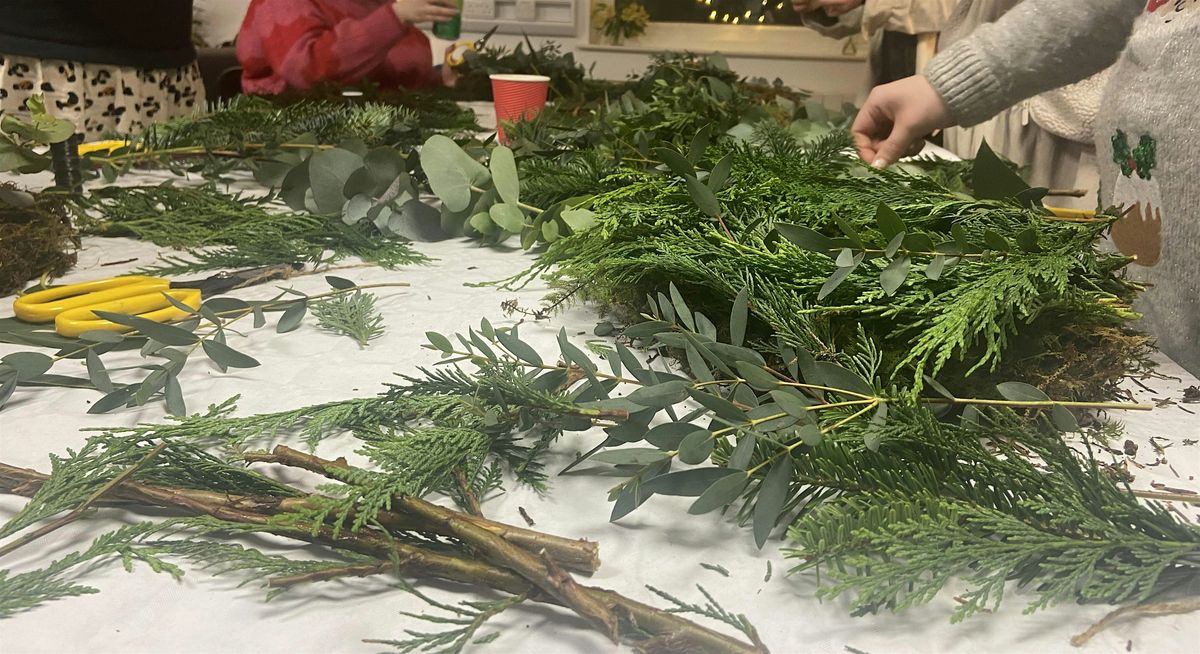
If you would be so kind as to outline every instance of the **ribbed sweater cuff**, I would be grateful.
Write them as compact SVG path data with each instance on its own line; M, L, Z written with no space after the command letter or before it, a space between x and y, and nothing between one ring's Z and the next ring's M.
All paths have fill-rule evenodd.
M1002 87L994 72L968 41L960 41L932 59L925 70L924 74L949 107L959 126L970 126L983 122L1007 106L1006 101L1002 94Z

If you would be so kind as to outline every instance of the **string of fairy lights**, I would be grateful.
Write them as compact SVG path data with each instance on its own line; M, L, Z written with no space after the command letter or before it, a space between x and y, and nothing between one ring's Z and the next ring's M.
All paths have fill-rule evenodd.
M708 18L708 22L719 22L731 24L744 24L765 23L772 11L783 10L786 4L777 0L762 0L758 3L754 0L694 0L699 4L711 8Z

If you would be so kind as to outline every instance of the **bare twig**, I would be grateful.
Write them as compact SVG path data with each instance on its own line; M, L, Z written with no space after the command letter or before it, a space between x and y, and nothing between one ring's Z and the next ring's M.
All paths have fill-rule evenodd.
M1127 617L1159 616L1184 614L1200 610L1200 597L1194 597L1179 601L1131 605L1119 608L1109 613L1085 631L1072 637L1069 642L1076 647L1082 647L1095 636L1109 627L1116 622Z
M309 524L299 521L285 526L272 522L272 514L292 501L305 501L297 498L231 496L225 493L159 486L126 481L112 488L112 496L146 505L180 509L188 513L212 516L222 520L260 526L263 532L363 553L381 559L375 567L351 566L322 575L284 577L270 581L272 585L317 581L338 576L374 574L394 570L398 573L450 580L497 589L515 595L525 595L535 601L562 605L561 601L512 571L487 562L458 555L426 550L419 546L402 542L382 532L365 529L358 532L335 532L329 525ZM706 654L767 654L767 650L756 637L749 644L693 623L675 614L640 603L609 590L573 584L573 592L601 613L608 612L620 618L619 628L622 635L645 639L647 643L669 642L677 645L676 650ZM45 474L0 463L0 490L31 496L47 478ZM431 505L449 513L468 526L487 521ZM479 528L473 535L492 543L503 542L485 529ZM555 575L567 575L559 569Z
M0 557L4 556L82 517L86 510L102 497L124 482L156 456L167 446L165 442L155 447L136 463L121 472L94 492L78 506L62 517L37 529L15 540L0 548Z
M531 551L547 550L560 565L577 572L588 574L595 572L600 565L598 544L590 541L565 538L505 524L478 517L472 517L475 524L514 544ZM260 462L275 463L297 467L328 476L327 467L349 468L344 459L326 460L283 446L277 446L272 453L258 452L246 453L243 458L249 462ZM379 512L378 521L386 528L393 531L423 530L451 537L442 524L432 524L404 510L406 497L394 502L391 511Z
M478 499L472 490L463 470L460 468L454 468L453 473L455 481L463 500L466 504L466 509L469 514L479 517L484 516Z

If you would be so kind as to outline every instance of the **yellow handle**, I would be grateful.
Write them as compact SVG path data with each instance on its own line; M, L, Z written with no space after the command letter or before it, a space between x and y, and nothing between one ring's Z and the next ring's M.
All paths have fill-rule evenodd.
M467 50L475 50L475 43L471 40L459 40L446 50L445 63L452 67L456 67L462 64L465 59L464 55Z
M146 294L155 294L159 291L170 289L170 281L161 278L142 276L124 276L89 282L62 286L23 295L14 301L14 311L18 319L30 322L39 323L52 321L62 312L73 309Z
M1095 211L1069 208L1047 206L1046 209L1050 211L1056 217L1068 219L1088 219L1095 218Z
M166 322L183 319L191 315L169 303L164 295L168 295L193 309L198 310L201 304L201 293L199 289L150 290L136 296L113 299L107 302L68 309L58 314L54 319L56 330L60 335L67 337L77 337L84 332L92 330L116 331L120 332L129 331L130 327L95 317L94 310L137 315L142 318L158 322Z

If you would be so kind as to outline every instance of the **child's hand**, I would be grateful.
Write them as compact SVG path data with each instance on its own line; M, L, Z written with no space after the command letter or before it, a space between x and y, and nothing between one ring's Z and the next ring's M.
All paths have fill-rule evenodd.
M398 18L402 21L410 23L437 22L449 20L459 14L457 3L453 0L395 0L392 7Z
M906 153L912 145L936 129L947 127L954 124L949 108L925 77L917 75L874 88L859 112L851 130L855 145L861 158L877 167L890 166Z

